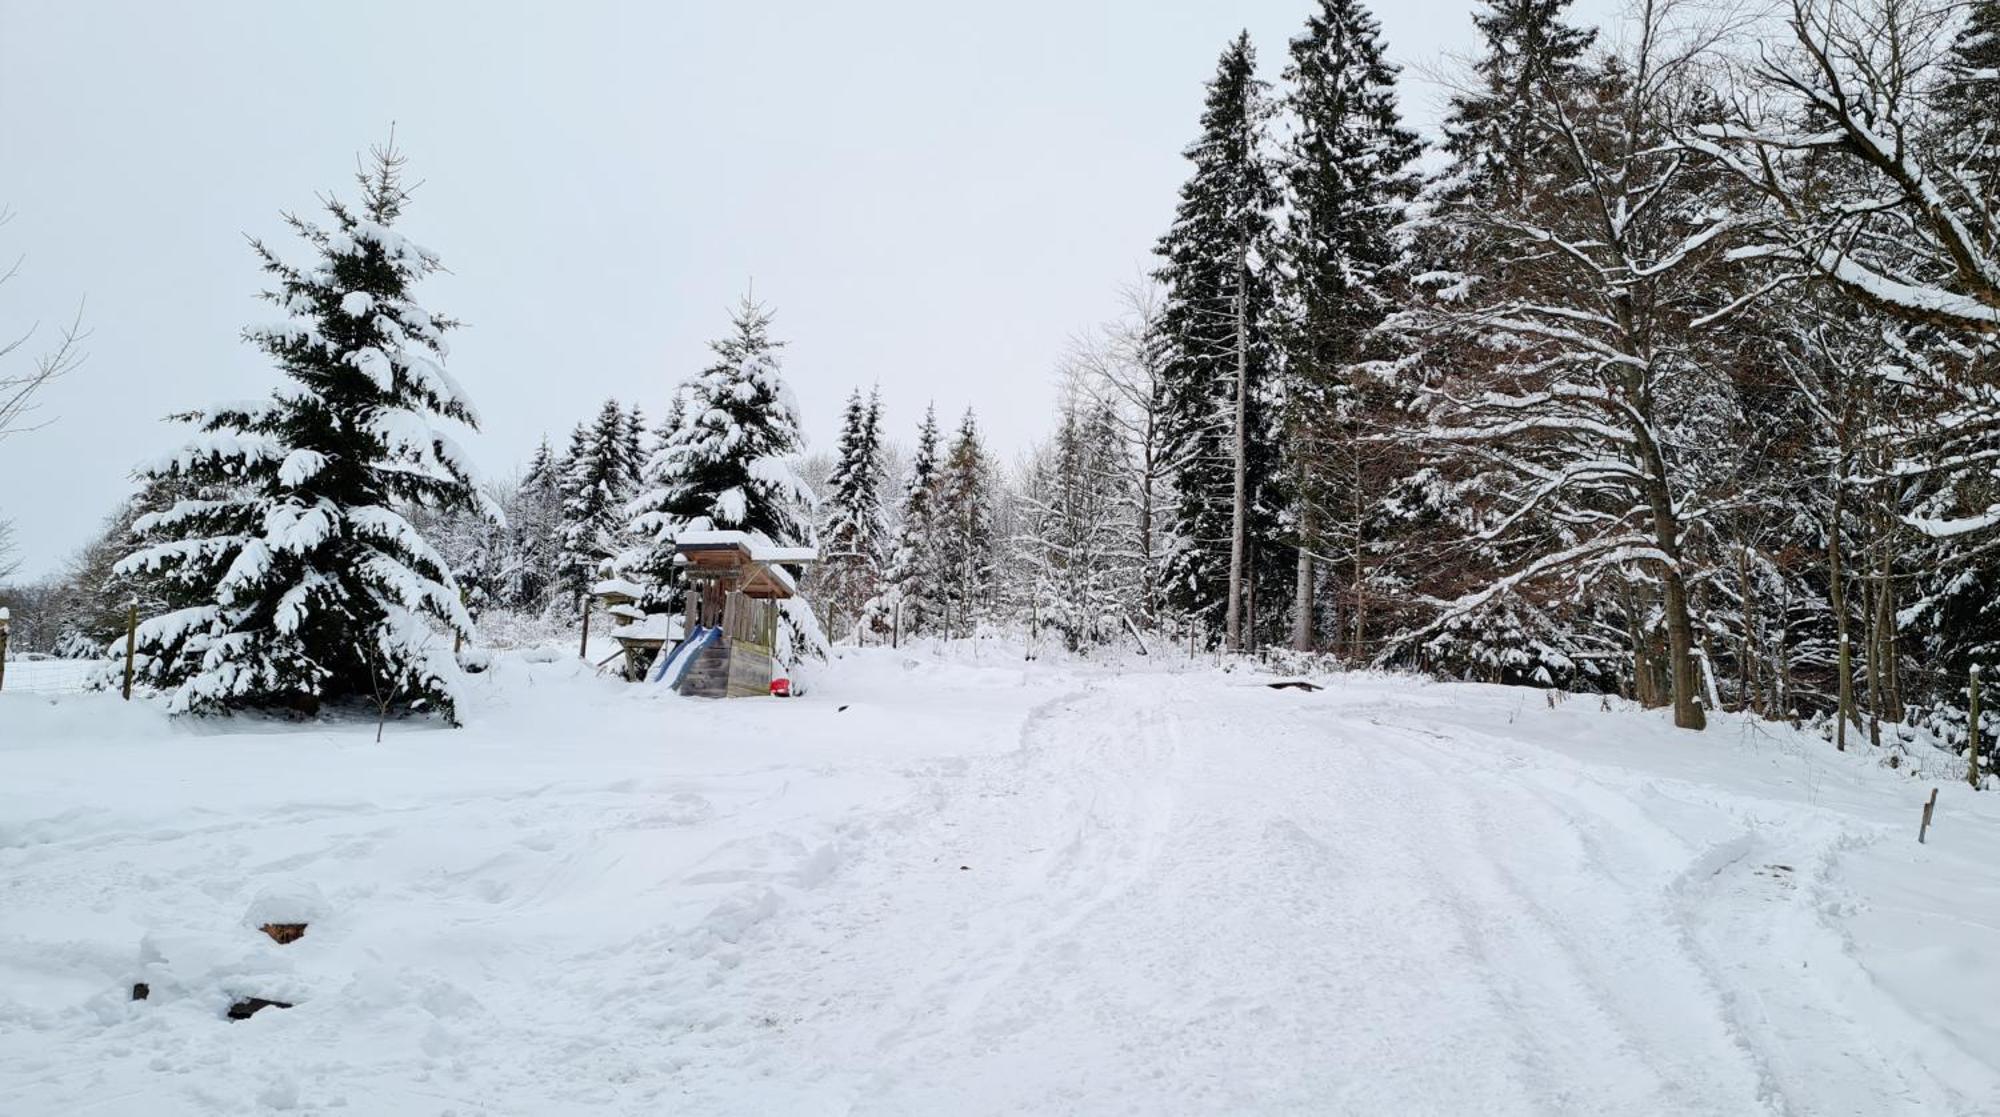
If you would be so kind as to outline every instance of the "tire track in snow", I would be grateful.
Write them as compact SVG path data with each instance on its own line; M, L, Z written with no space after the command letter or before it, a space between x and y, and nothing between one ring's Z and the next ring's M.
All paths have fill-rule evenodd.
M1423 729L1378 724L1408 748L1385 747L1380 754L1412 765L1432 788L1436 823L1457 833L1454 867L1485 882L1488 913L1513 912L1527 924L1514 945L1529 967L1552 963L1558 971L1537 992L1561 1001L1581 999L1589 1008L1570 1034L1589 1034L1592 1015L1619 1038L1614 1056L1643 1069L1648 1095L1609 1100L1611 1111L1742 1112L1747 1105L1769 1110L1773 1099L1766 1067L1728 1021L1726 993L1709 982L1700 961L1683 950L1662 897L1646 883L1663 879L1665 872L1617 819L1594 813L1523 778L1537 771L1531 760L1516 754L1518 742L1472 734L1454 738ZM1630 1074L1620 1074L1616 1086L1634 1086Z
M1452 738L1424 728L1402 726L1412 742L1457 766L1477 768L1487 780L1513 778L1574 818L1593 858L1615 877L1622 869L1593 832L1626 839L1636 826L1688 849L1680 868L1658 888L1660 907L1677 936L1679 953L1698 971L1719 1016L1756 1067L1765 1101L1777 1112L1804 1114L1973 1113L1997 1090L1993 1074L1968 1071L1978 1060L1938 1057L1938 1050L1953 1046L1949 1037L1912 1017L1881 990L1855 960L1827 912L1849 902L1831 881L1840 853L1877 839L1809 809L1774 813L1770 801L1733 802L1731 795L1696 786L1607 772L1623 788L1568 760L1559 769L1491 759L1520 752L1522 740L1458 728ZM1690 817L1700 818L1715 838L1686 834ZM1559 772L1570 786L1535 788L1522 774L1547 786ZM1923 1045L1894 1042L1913 1031L1927 1038ZM1667 821L1651 817L1669 807Z

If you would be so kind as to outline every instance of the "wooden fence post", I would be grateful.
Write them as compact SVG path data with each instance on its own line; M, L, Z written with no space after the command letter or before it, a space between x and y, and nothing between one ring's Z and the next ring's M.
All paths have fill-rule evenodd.
M1850 648L1848 638L1842 634L1838 648L1838 688L1836 746L1838 751L1846 751L1846 730L1851 702Z
M0 690L4 690L6 667L6 655L9 641L10 611L7 607L0 606Z
M1934 787L1927 801L1923 807L1919 838L1920 845L1925 843L1928 829L1932 822L1934 809L1938 793L1938 788Z
M135 665L136 641L136 630L138 619L138 602L135 598L128 606L128 629L123 682L123 699L129 701L132 695Z
M1973 664L1971 673L1965 673L1971 688L1966 705L1966 781L1972 784L1972 791L1980 790L1980 665Z
M593 600L587 593L584 597L583 606L582 632L580 642L579 658L588 661L588 645L591 615Z

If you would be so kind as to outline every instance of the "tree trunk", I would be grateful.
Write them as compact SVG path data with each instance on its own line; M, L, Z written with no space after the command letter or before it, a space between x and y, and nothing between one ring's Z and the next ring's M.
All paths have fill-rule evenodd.
M1651 512L1655 540L1664 557L1660 571L1663 585L1669 680L1676 727L1697 730L1705 728L1706 718L1699 697L1700 679L1694 662L1693 645L1694 641L1686 583L1679 565L1679 523L1671 492L1667 485L1665 463L1648 432L1641 430L1640 435L1648 483L1644 493Z
M1157 619L1157 594L1153 550L1153 478L1156 467L1152 445L1153 433L1149 416L1144 449L1144 472L1141 479L1138 514L1138 531L1140 548L1142 612L1150 627Z
M1357 451L1356 464L1352 480L1354 530L1352 539L1353 553L1353 658L1357 666L1367 661L1367 647L1365 634L1366 614L1366 560L1364 544L1363 512L1364 504L1361 488L1361 473Z
M1880 747L1881 696L1880 639L1876 585L1870 580L1863 583L1863 610L1868 619L1865 633L1866 643L1868 726L1871 745Z
M1839 650L1837 688L1836 749L1845 751L1847 726L1851 717L1860 728L1853 700L1849 628L1844 587L1840 538L1844 503L1841 473L1845 470L1836 472L1833 488L1833 506L1828 543L1829 598L1836 622L1836 635Z
M1632 677L1632 698L1643 708L1652 708L1658 704L1655 699L1648 653L1648 640L1641 623L1637 595L1628 587L1625 595L1629 637L1633 654Z
M1313 647L1314 584L1313 561L1307 546L1301 544L1297 560L1295 595L1295 612L1291 644L1295 651L1310 652ZM1302 538L1311 538L1306 535L1302 524Z
M1231 550L1226 617L1226 636L1231 651L1241 652L1243 648L1243 612L1244 566L1247 523L1247 385L1248 360L1247 345L1247 244L1239 247L1237 274L1237 291L1234 301L1236 368L1234 410L1232 522Z
M1705 729L1706 718L1698 697L1699 681L1693 655L1693 636L1685 585L1678 570L1669 568L1664 572L1665 608L1672 695L1675 725L1681 729Z
M1295 449L1295 487L1299 501L1298 548L1291 647L1296 651L1309 653L1314 647L1314 629L1315 591L1312 549L1316 542L1317 519L1315 505L1308 492L1307 479L1308 470L1301 451Z
M1895 610L1891 556L1889 544L1893 542L1894 534L1886 534L1879 563L1876 596L1880 645L1878 653L1878 668L1881 672L1882 700L1881 711L1884 719L1893 723L1903 721L1904 712L1900 695ZM1893 528L1885 523L1885 529L1892 532Z
M1768 717L1765 693L1758 662L1758 650L1763 642L1758 639L1758 617L1753 584L1750 574L1749 547L1739 547L1739 591L1741 599L1742 631L1739 654L1741 661L1739 665L1743 689L1742 706L1762 717Z

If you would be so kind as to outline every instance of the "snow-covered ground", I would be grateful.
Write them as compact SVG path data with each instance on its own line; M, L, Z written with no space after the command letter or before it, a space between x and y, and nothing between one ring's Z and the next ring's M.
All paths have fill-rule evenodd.
M1366 675L1332 676L1321 693L1270 690L1248 671L1099 671L1071 665L974 664L878 650L846 656L803 699L705 703L595 678L572 662L505 653L475 682L464 731L394 723L379 746L371 724L166 722L155 705L95 695L0 694L0 1114L205 1114L285 1110L366 1114L776 1113L1973 1114L2000 1109L2000 797L1945 785L1929 845L1914 840L1926 783L1783 729L1722 717L1708 734L1674 732L1660 716L1524 691ZM309 921L306 937L281 947L254 930L263 921ZM297 1003L232 1023L224 1011L246 995Z

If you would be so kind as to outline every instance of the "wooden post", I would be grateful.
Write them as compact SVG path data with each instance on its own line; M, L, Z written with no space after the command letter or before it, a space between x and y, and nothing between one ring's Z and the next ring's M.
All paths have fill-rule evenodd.
M1920 844L1926 843L1928 829L1931 824L1935 805L1938 793L1938 789L1934 787L1928 799L1923 808L1919 837Z
M6 667L6 656L9 639L10 617L10 610L5 607L0 607L0 690L4 690Z
M892 630L892 648L899 648L902 629L902 602L898 601L895 605L893 613Z
M454 629L454 657L458 656L462 649L463 639L463 633ZM466 604L467 598L467 592L463 586L461 586L459 595L462 608Z
M1838 687L1836 745L1838 751L1844 751L1846 746L1846 728L1852 702L1850 663L1850 647L1848 637L1844 633L1839 638L1838 657Z
M1971 688L1966 705L1966 783L1972 784L1972 791L1980 790L1980 665L1973 664L1971 673L1965 673ZM6 649L6 637L0 634L0 649Z
M129 701L132 695L135 666L136 640L136 631L138 615L138 603L135 598L128 606L128 633L123 682L123 699Z
M587 594L584 598L584 603L579 658L588 661L588 644L592 606L593 602L591 597Z

